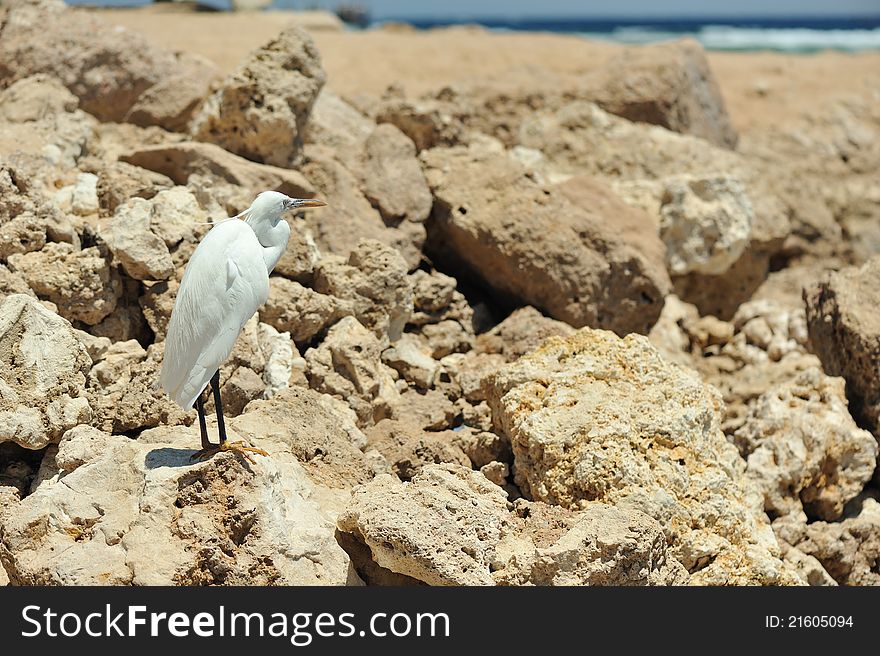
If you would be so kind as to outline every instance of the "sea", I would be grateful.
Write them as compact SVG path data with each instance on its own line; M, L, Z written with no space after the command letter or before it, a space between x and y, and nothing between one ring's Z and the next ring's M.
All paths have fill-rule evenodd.
M455 17L413 18L405 15L371 17L362 25L350 26L350 29L371 29L390 22L405 22L419 29L429 29L462 24L477 24L494 31L535 31L578 35L586 38L630 44L648 44L688 37L696 39L708 50L735 51L772 51L794 53L809 53L826 50L850 52L880 50L880 9L874 16L804 17L737 17L613 18L506 18L460 19ZM107 6L137 6L150 4L149 0L66 0L72 5ZM232 9L232 0L198 0L202 7L223 11ZM268 10L301 7L304 3L298 0L275 0Z

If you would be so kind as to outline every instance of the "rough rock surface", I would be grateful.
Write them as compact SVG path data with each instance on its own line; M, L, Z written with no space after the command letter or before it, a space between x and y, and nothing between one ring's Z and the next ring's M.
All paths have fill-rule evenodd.
M335 324L328 332L320 346L308 349L304 356L308 366L307 375L312 388L346 402L357 414L359 426L367 426L391 415L391 408L400 395L394 383L393 370L381 362L382 345L373 333L366 328L354 317L347 316Z
M739 181L723 176L714 177L669 179L665 182L660 208L660 233L667 250L667 261L670 274L679 275L694 272L712 275L724 273L739 259L750 241L754 213L751 203Z
M0 442L13 441L27 449L39 449L60 438L64 431L92 419L92 410L85 392L85 384L91 361L87 350L68 322L45 308L31 297L15 294L7 297L0 306L0 408Z
M305 150L306 160L300 170L314 184L318 196L327 202L328 206L306 216L306 223L321 251L345 257L364 239L377 240L400 251L410 269L415 268L421 260L421 247L425 238L423 224L403 221L396 227L386 225L379 210L374 208L361 189L362 184L358 174L348 169L350 162L341 162L336 153L324 146L308 145Z
M165 115L157 112L154 116L155 123L171 127L186 119L188 110L206 93L213 74L213 67L202 60L161 50L153 45L138 33L108 24L94 14L69 9L61 2L43 0L32 3L17 3L8 9L0 27L0 79L6 83L37 73L46 73L57 77L79 100L82 109L105 121L121 121L141 98L142 94L158 84L177 89L176 103L181 111ZM57 56L59 48L63 49L64 57ZM99 39L94 38L96 34L104 35Z
M599 503L577 514L558 509L561 527L542 536L539 520L524 520L512 511L503 490L480 474L459 465L426 465L408 484L384 474L356 491L337 523L340 530L368 548L375 565L432 585L483 585L506 584L565 585L658 585L682 583L688 576L675 560L667 560L664 533L657 522L636 510L620 510ZM541 512L521 514L541 518Z
M880 558L880 503L871 498L865 498L862 503L860 512L856 515L834 523L819 521L807 524L805 516L790 515L776 520L773 527L779 538L808 556L818 560L830 576L840 585L875 586L880 585L880 575L877 570L877 563Z
M819 368L812 368L800 374L789 383L767 392L752 405L743 425L734 433L734 439L747 463L747 476L764 492L764 508L772 517L804 510L808 516L832 521L840 516L846 503L856 496L870 479L875 469L878 450L877 443L871 434L857 427L848 412L843 379L825 376Z
M174 265L168 248L163 240L151 230L151 214L152 204L147 200L140 198L134 198L116 208L113 218L101 230L101 234L114 256L124 269L128 276L137 280L166 280L174 273Z
M312 107L325 80L318 51L310 36L299 27L291 26L251 54L234 73L222 82L219 89L209 97L193 120L192 133L197 140L215 143L229 151L258 162L284 167L289 166L299 156L306 122Z
M354 314L363 325L371 329L382 339L398 340L413 310L412 284L407 274L407 264L399 252L375 240L360 240L345 261L332 257L323 258L316 266L314 288L319 293L331 295L351 303L354 308Z
M427 464L452 463L471 468L471 461L454 439L455 433L451 431L428 432L411 423L388 419L384 419L365 431L367 439L367 447L374 449L382 455L390 466L393 473L404 481L411 480Z
M684 40L671 43L629 49L593 74L588 74L584 80L585 94L605 110L633 121L656 124L669 129L703 138L719 146L733 148L737 142L737 135L731 123L718 85L711 71L702 46L693 40Z
M153 345L147 350L143 349L138 342L133 340L114 342L93 366L88 375L88 394L93 410L92 424L104 431L115 433L127 433L157 426L190 423L193 414L185 412L171 400L158 385L158 380L164 343Z
M69 243L49 243L40 251L13 255L8 258L9 269L21 274L38 297L53 302L58 308L59 314L70 321L79 321L91 325L97 324L115 309L123 288L118 273L110 267L108 260L97 246L77 250Z
M488 376L485 383L495 426L511 440L515 462L515 481L531 498L576 509L596 500L642 511L662 523L673 555L691 574L691 583L720 584L787 584L799 579L779 558L779 550L761 506L745 483L743 462L720 428L722 403L717 393L686 370L665 361L643 336L631 335L621 339L609 332L584 329L567 338L551 338L540 348Z
M453 148L428 150L421 154L435 199L435 209L429 224L429 248L476 275L496 292L543 309L555 318L579 327L586 325L611 329L622 334L633 331L647 333L658 316L670 284L661 257L663 246L656 242L651 217L627 206L601 184L586 178L559 189L545 189L528 177L524 168L507 155L476 149Z
M290 332L293 339L299 344L307 343L320 332L325 330L342 317L352 314L351 304L333 296L319 293L294 281L274 276L270 280L270 293L268 301L259 311L260 319L280 331Z
M391 124L384 124L377 127L365 141L365 160L363 172L365 194L380 211L386 224L397 225L402 221L421 223L429 216L432 204L431 194L416 155L416 149L410 138Z
M853 267L829 275L823 280L804 290L804 295L811 346L820 359L826 372L846 379L853 414L864 422L880 440L880 314L876 311L880 304L880 257L876 257L859 268Z
M477 337L477 350L484 353L499 353L508 361L513 361L537 348L547 338L553 336L569 336L576 331L568 324L545 317L535 308L528 306L516 310L500 323L487 332Z
M291 197L308 198L315 196L314 188L299 171L254 162L229 152L212 143L190 142L180 142L141 148L120 157L122 161L165 175L179 185L186 185L191 175L207 176L243 187L254 193L258 190L277 190Z
M67 431L53 460L58 473L40 483L36 490L14 509L0 532L0 559L14 584L99 585L117 584L164 585L304 585L336 585L350 582L348 558L334 541L332 523L315 502L315 488L296 459L281 451L270 458L256 457L252 465L232 454L221 454L205 462L193 464L189 458L198 442L198 429L162 428L142 434L138 441L106 434L88 426Z

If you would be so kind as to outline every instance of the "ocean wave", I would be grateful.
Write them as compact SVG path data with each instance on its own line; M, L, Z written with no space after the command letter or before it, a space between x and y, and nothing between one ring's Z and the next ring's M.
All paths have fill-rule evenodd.
M754 28L717 25L708 25L692 32L663 30L651 27L621 27L609 32L578 32L584 37L631 44L641 44L662 42L689 36L698 40L709 50L744 51L749 50L768 50L786 52L809 52L823 50L858 51L880 49L880 29L825 30L802 28Z

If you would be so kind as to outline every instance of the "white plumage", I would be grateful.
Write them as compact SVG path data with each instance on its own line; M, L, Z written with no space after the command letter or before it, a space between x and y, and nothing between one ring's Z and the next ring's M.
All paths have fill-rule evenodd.
M237 338L245 324L269 297L269 275L286 248L291 230L281 216L287 210L325 205L321 201L292 199L278 192L262 192L249 208L233 219L221 222L212 228L195 250L184 273L168 327L160 383L170 397L184 409L190 409L216 372L231 352Z

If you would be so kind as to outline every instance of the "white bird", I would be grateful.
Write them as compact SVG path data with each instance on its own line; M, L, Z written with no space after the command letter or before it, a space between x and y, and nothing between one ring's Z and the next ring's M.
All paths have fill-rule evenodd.
M169 396L185 410L195 407L198 411L202 448L192 459L206 458L221 450L235 450L249 459L248 451L266 455L264 451L236 443L227 443L220 393L219 368L229 355L243 327L269 296L269 276L287 247L291 229L281 216L287 211L327 205L321 200L291 198L277 191L266 191L259 194L249 208L238 215L215 225L196 248L187 265L179 288L168 327L160 383ZM202 394L209 382L213 391L220 443L212 444L208 439Z

